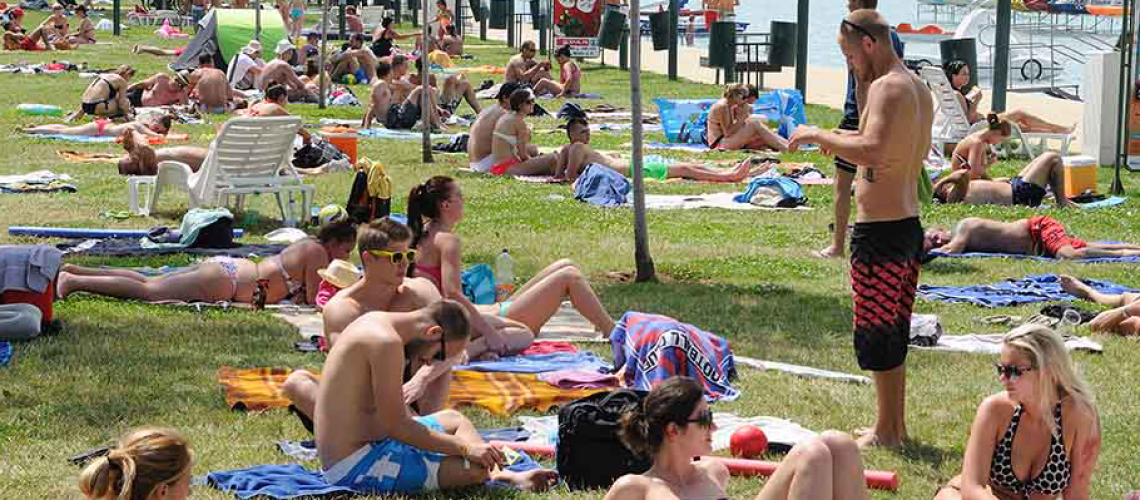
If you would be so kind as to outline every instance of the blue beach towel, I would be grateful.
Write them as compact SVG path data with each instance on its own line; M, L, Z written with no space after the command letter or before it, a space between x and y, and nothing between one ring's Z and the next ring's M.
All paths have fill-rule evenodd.
M12 352L12 348L10 342L0 342L0 367L8 365L11 359Z
M1107 207L1123 204L1128 198L1117 196L1113 196L1102 200L1090 203L1079 204L1079 207L1083 209L1091 209Z
M326 482L322 473L309 470L299 465L265 465L246 469L208 473L208 484L220 490L233 492L238 498L247 499L257 496L265 496L277 499L288 499L305 496L318 496L336 493L352 493L349 488L331 485Z
M1024 277L1020 279L1011 279L991 285L976 285L957 287L946 287L923 285L918 286L918 296L928 300L955 303L967 303L987 308L1011 306L1032 303L1055 301L1073 301L1075 297L1063 291L1060 287L1058 276L1053 274ZM1105 281L1083 279L1082 281L1101 293L1114 294L1137 292L1137 289L1129 288Z
M1140 263L1140 256L1104 257L1096 257L1080 259L1058 259L1049 257L1021 254L1014 254L991 252L976 252L954 253L935 252L931 251L929 256L933 257L956 258L1004 258L1042 262L1054 262L1064 260L1068 262L1085 263Z
M104 136L86 136L59 134L28 134L29 137L35 138L61 140L70 142L91 143L112 143L116 141L116 137Z
M717 100L711 99L655 99L667 140L671 143L703 143L708 111ZM779 125L777 133L787 139L796 126L806 123L806 115L802 95L796 89L780 89L762 93L752 108L752 113L765 115L768 119L777 121Z
M381 139L416 140L422 139L422 132L406 130L395 130L383 128L373 128L369 129L363 129L357 130L358 135L362 137ZM452 140L452 134L431 134L431 139L436 140Z
M796 200L798 206L806 203L806 198L804 197L801 185L794 179L783 177L756 177L751 180L744 193L737 195L732 199L739 203L749 203L752 199L758 189L762 187L774 187L782 191L785 199L789 199Z
M574 185L574 199L607 207L616 207L625 204L627 197L632 190L631 182L620 174L610 168L600 165L592 164L587 166Z
M596 370L612 368L606 363L591 352L580 352L571 353L555 353L549 354L505 357L492 361L478 361L463 365L455 366L452 370L467 370L487 372L538 373L569 369Z
M648 391L655 385L674 375L684 375L692 377L702 384L706 398L709 402L722 400L729 401L737 399L740 394L730 383L736 376L735 363L728 341L696 327L665 316L630 311L624 314L610 335L615 367L626 367L626 381L629 388Z

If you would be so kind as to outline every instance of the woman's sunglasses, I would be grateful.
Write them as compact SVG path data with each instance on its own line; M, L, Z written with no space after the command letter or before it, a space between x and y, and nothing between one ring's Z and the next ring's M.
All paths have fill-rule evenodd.
M995 367L999 376L999 377L1004 376L1011 379L1019 378L1027 372L1035 370L1031 367L1021 367L1013 364L1008 365L999 363L995 363Z
M417 250L409 250L402 252L395 252L379 250L368 250L367 252L376 257L383 258L390 258L392 263L397 265L402 263L405 261L410 264L416 262Z
M713 425L713 413L710 409L706 409L699 413L693 418L687 419L685 423L694 423L705 428L711 428Z

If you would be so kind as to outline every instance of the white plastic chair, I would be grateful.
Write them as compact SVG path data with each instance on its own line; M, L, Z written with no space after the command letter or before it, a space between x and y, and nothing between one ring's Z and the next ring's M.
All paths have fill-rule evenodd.
M919 74L932 90L935 98L935 114L932 130L932 142L940 152L948 144L956 144L970 134L986 126L985 122L970 125L966 112L958 98L959 92L953 89L944 71L939 66L927 65L919 68ZM1061 142L1060 155L1067 156L1072 138L1070 134L1059 134L1023 132L1016 123L1011 123L1011 139L1016 139L1020 145L1020 152L1029 158L1033 158L1046 149L1047 141L1056 140ZM1037 141L1036 148L1030 141Z
M194 172L184 163L172 161L159 162L156 176L130 178L129 185L132 211L146 216L156 204L165 188L172 187L189 193L189 207L219 205L229 205L231 198L236 199L236 210L241 211L246 194L272 193L276 198L284 222L290 226L305 216L305 212L311 203L314 186L306 185L291 164L294 138L301 125L301 118L294 116L258 118L234 118L226 122L211 145L209 153L198 172ZM140 190L153 186L153 193L140 198ZM299 207L294 204L294 196L299 194L302 200Z

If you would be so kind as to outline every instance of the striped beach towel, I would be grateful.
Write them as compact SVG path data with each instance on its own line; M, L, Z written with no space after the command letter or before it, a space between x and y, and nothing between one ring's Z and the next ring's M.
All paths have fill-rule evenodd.
M523 407L534 408L540 411L546 411L556 405L562 405L606 389L562 389L540 380L535 375L529 374L456 370L453 374L448 403L449 408L468 404L481 406L498 415L505 416Z
M220 367L217 373L217 377L224 390L226 401L230 408L236 410L257 411L281 407L287 407L290 403L289 399L282 394L282 387L286 379L293 370L289 368L266 368L238 369L230 367Z
M626 367L626 387L648 391L655 385L675 375L684 375L694 378L703 386L706 398L710 401L735 400L741 395L730 383L736 376L735 363L729 342L713 334L666 316L629 311L623 315L610 336L615 368Z

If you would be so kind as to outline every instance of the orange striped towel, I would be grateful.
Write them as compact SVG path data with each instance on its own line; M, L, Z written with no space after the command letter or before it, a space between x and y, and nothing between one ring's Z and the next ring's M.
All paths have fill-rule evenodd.
M68 150L58 150L57 153L63 160L74 163L103 163L116 164L120 159L124 157L124 154L98 153L85 153Z
M224 390L227 403L232 409L239 410L257 411L280 407L287 407L290 403L289 399L282 394L282 387L286 379L294 370L287 368L266 368L238 369L224 366L218 369L217 377Z
M147 142L151 145L163 145L172 142L188 142L189 138L189 134L170 133L164 136L146 136ZM123 141L122 135L116 139L116 143L122 143Z
M540 380L533 374L494 372L480 372L464 370L453 371L448 406L455 407L466 404L479 405L498 415L505 416L523 407L533 407L540 411L546 411L552 406L565 404L598 392L603 392L608 389L563 389Z

